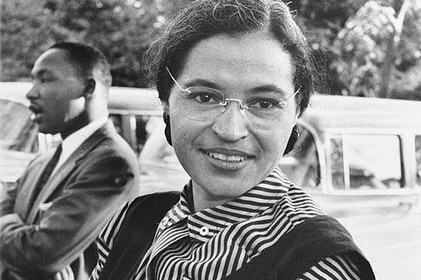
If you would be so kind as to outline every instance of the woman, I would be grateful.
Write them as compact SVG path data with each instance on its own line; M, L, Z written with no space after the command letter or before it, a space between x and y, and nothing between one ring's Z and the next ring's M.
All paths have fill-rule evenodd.
M173 146L179 160L191 179L180 194L168 193L140 197L116 214L100 237L101 256L91 279L374 279L371 268L343 227L333 219L324 215L302 189L292 184L277 166L282 155L290 150L298 136L295 127L297 120L307 107L312 90L312 82L305 40L301 32L292 19L287 6L280 1L234 1L196 1L181 11L153 47L151 68L155 73L156 85L163 104L167 139Z

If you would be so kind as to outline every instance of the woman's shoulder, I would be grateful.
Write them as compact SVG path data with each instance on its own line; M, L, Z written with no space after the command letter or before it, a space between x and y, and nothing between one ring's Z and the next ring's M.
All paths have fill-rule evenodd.
M119 235L122 228L138 228L136 221L140 221L144 220L148 217L151 218L155 215L161 215L167 211L178 201L180 194L179 192L160 192L158 193L153 193L140 196L137 197L123 205L113 216L108 222L102 233L98 236L103 240L108 240L108 245L111 249L113 241L117 235ZM159 219L163 217L155 217Z
M314 266L326 260L340 256L348 260L359 271L359 275L362 275L361 279L375 279L369 263L355 244L347 230L335 219L327 215L318 215L313 217L308 218L293 228L274 244L265 250L251 262L247 264L230 278L226 279L251 279L247 276L253 275L268 276L264 279L295 279ZM318 276L313 279L323 279Z
M345 256L354 265L358 268L359 272L367 277L361 279L374 279L373 273L370 265L358 247L354 242L350 233L342 226L340 222L328 215L318 215L307 219L286 234L284 238L273 246L272 254L280 256L280 261L275 265L280 267L287 265L291 270L286 270L299 274L305 271L319 262L333 256Z
M180 196L180 192L176 191L170 191L166 192L156 192L139 196L133 199L130 203L130 208L131 208L147 203L151 203L157 200L159 201L162 200L166 201L171 202L175 201L176 202L179 200Z
M323 215L325 214L311 196L305 191L301 188L291 183L288 187L286 191L282 196L276 206L278 211L278 215L285 215L290 222L293 227L294 227L311 218Z

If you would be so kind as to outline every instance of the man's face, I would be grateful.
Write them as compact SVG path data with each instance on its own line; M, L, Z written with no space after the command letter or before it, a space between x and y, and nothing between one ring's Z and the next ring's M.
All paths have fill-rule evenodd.
M33 121L39 125L39 131L43 133L61 133L72 130L79 115L83 112L85 105L85 101L84 96L85 86L83 77L78 73L78 69L70 62L66 51L58 49L50 49L41 55L36 61L31 72L31 76L33 81L33 86L27 94L30 104L29 108L34 114Z

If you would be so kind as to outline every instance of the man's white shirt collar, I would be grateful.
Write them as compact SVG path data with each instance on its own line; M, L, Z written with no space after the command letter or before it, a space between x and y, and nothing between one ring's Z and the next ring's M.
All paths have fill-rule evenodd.
M54 174L57 170L70 156L78 147L101 127L106 124L108 120L107 116L96 119L87 125L74 132L66 137L61 143L62 147L62 151L58 162L53 172Z

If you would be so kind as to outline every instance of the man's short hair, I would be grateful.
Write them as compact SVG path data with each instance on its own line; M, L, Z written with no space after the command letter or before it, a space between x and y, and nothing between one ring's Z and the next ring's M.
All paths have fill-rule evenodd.
M110 67L108 62L104 54L98 49L92 46L86 44L75 42L60 42L51 46L49 49L58 49L66 51L71 62L75 64L75 66L79 68L81 76L86 77L92 76L108 87L110 87L112 82L112 77L110 71Z

